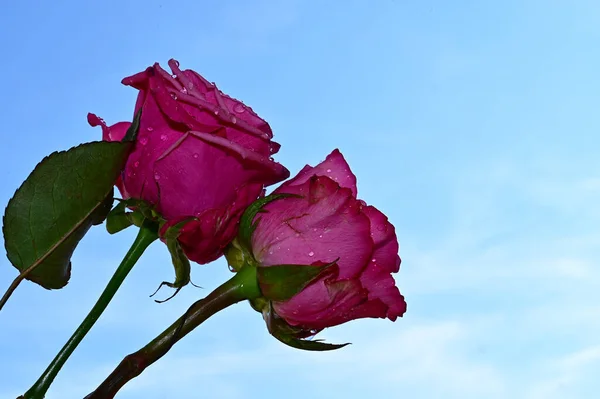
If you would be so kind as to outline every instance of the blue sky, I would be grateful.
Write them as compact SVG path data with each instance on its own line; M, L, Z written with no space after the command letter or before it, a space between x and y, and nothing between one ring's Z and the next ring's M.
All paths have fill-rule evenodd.
M0 94L0 169L3 173L0 195L2 207L43 155L100 137L100 130L87 127L86 112L95 112L110 123L131 119L136 90L120 85L121 78L173 57L248 104L269 121L282 148L277 158L294 173L307 163L314 165L339 146L358 178L359 196L384 211L397 228L403 262L397 281L408 302L408 313L396 322L364 319L325 331L321 338L354 344L335 353L308 353L287 348L269 336L260 316L242 303L209 320L123 390L119 398L291 398L512 398L539 399L595 397L600 383L595 377L600 369L600 210L599 134L600 7L595 1L356 1L191 1L124 0L48 2L25 0L4 4L0 16L0 74L5 77ZM75 253L72 280L66 288L52 293L30 283L23 284L0 314L0 398L15 398L32 384L91 307L134 238L134 230L110 236L101 228L94 228ZM146 253L99 322L66 365L46 398L83 398L113 369L123 356L145 344L197 300L230 276L224 261L193 268L193 281L205 289L188 288L161 306L148 298L161 281L173 278L167 250L158 242ZM17 274L6 259L0 259L0 284L3 290Z

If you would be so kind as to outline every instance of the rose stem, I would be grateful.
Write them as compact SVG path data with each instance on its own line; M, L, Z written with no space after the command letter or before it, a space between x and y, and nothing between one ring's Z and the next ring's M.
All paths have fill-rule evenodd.
M165 355L173 345L211 316L229 306L244 300L260 297L260 291L256 279L256 268L248 266L241 269L236 275L212 292L206 297L196 302L187 310L185 314L143 348L126 356L109 376L100 384L96 390L85 397L85 399L113 399L120 389L128 382L139 375L149 366Z
M127 253L94 306L83 321L32 387L20 398L27 399L43 399L50 386L62 367L76 348L93 326L107 307L127 276L148 246L158 238L156 226L152 223L144 223L131 247Z

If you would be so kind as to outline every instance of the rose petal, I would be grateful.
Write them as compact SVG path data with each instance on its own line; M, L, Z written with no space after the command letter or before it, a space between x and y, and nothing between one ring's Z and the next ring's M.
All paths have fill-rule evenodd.
M130 122L119 122L109 127L106 125L105 121L94 114L88 112L87 119L88 122L92 127L101 126L103 134L103 141L121 141L125 137L126 133L129 128L131 124Z
M349 280L330 283L324 280L322 280L310 285L290 300L286 302L275 302L273 305L277 314L286 320L290 325L319 330L331 326L331 318L336 318L349 312L353 308L366 299L366 293L361 289L360 284L356 281Z
M330 178L321 176L312 178L303 184L278 188L275 193L301 194L304 198L287 198L274 201L265 206L266 213L260 214L260 221L252 239L253 254L262 265L291 264L311 264L316 261L328 263L339 258L338 264L340 268L339 280L358 276L366 266L373 250L373 244L370 238L370 224L367 217L360 210L361 204L354 199L349 189L342 188Z
M364 288L369 292L368 296L370 301L381 301L387 308L385 316L394 321L397 317L401 316L405 313L407 306L404 298L395 284L394 278L386 271L375 262L371 262L365 271L360 277L360 281ZM371 317L384 317L382 316L368 316Z
M154 168L154 175L160 192L177 193L177 195L161 196L159 203L159 211L167 218L176 218L188 215L196 215L207 209L228 207L231 202L235 201L237 190L249 182L259 182L263 176L258 171L251 169L246 169L239 155L215 145L206 142L204 138L189 132L176 142L155 161ZM262 190L262 184L257 184L252 198L256 199ZM223 180L227 184L215 184L215 179Z
M362 211L370 219L371 232L371 236L375 246L372 259L375 262L384 270L390 273L395 273L399 271L400 265L400 258L398 255L399 246L394 227L389 221L387 217L373 206L365 206Z
M304 183L313 176L326 176L338 183L341 187L348 188L352 191L352 194L355 198L357 194L356 179L345 159L339 150L337 148L329 154L323 162L314 167L307 165L299 172L297 176L282 185L298 185Z
M236 194L236 200L232 202L230 206L226 208L217 208L208 210L198 215L197 220L193 220L186 224L182 230L179 239L182 248L190 260L194 261L201 264L206 264L220 257L225 246L234 238L237 233L238 226L237 222L248 205L256 199L256 192L260 192L262 186L259 184L250 184L240 188ZM167 224L170 226L178 223L181 220L172 220Z
M157 204L159 200L159 195L154 166L155 160L184 135L169 127L153 96L148 96L143 103L142 116L139 131L135 146L127 161L124 183L126 189L133 197L143 199L152 204Z

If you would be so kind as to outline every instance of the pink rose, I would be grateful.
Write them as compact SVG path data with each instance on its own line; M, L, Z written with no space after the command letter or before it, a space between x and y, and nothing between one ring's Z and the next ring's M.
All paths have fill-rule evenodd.
M318 266L336 261L337 273L328 273L285 302L273 302L273 310L289 324L307 330L318 330L360 318L388 318L393 321L406 312L406 304L395 283L392 273L399 272L400 260L398 253L399 247L394 227L380 211L357 198L356 179L341 153L336 149L322 163L315 167L306 166L297 176L281 185L274 193L287 193L303 196L279 199L266 205L251 239L252 251L257 262L263 267L290 264L302 264Z
M134 148L117 185L123 197L141 199L151 204L167 221L166 228L186 219L195 218L183 227L179 240L187 256L198 263L207 263L221 256L223 249L235 236L239 219L246 207L260 196L266 186L282 181L289 176L289 171L270 157L278 151L280 145L271 140L273 136L269 125L247 106L223 93L193 70L180 71L178 61L170 60L169 64L173 75L161 68L158 63L142 72L126 78L121 82L139 90L135 111L142 109L139 131ZM92 126L102 125L103 139L109 141L121 140L130 124L123 121L109 127L97 116L89 113L88 120Z

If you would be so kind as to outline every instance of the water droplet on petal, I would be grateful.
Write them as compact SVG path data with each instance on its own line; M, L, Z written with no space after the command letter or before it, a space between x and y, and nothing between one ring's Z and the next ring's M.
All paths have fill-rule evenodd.
M312 251L308 253L308 256L312 257L313 255L314 257L314 252Z
M245 109L243 105L241 104L236 104L233 108L234 111L238 113L242 113L245 112Z
M371 262L372 260L372 262L376 262L376 258L372 258Z
M214 113L216 115L220 114L219 113L219 110L215 110Z
M333 170L330 169L327 169L326 172L329 173Z
M175 93L171 93L170 96L175 100L177 100L177 95Z
M231 272L235 272L236 270L232 267L234 266L228 265L228 267Z
M149 127L151 126L147 127L147 131L152 132L154 130L153 127Z
M184 86L180 91L184 94L187 94L187 90Z
M148 141L148 139L144 137L140 139L140 144L142 145L146 145Z
M166 141L167 140L167 136L166 134L162 134L160 137L160 138L162 141Z
M155 180L159 180L160 179L160 175L157 173L155 173L154 176Z
M134 162L134 167L137 167L135 168L139 167L139 161L135 161L137 162Z
M198 153L194 153L193 156L193 158L197 159L199 156L199 154Z
M273 253L272 249L270 252L269 250L269 254L272 255Z
M178 75L174 74L173 73L172 78L176 79L178 77L176 76Z
M323 238L323 237L322 233L320 236L319 234L319 238Z
M173 60L174 65L177 67L181 66L180 65L179 61L175 60Z
M238 123L237 122L237 118L233 116L231 119L231 122L234 124Z

